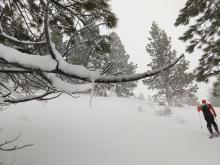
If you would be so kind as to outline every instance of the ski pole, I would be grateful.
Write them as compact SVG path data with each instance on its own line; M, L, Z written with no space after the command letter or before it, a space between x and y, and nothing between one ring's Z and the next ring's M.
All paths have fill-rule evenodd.
M203 128L202 125L201 119L200 112L198 112L199 114L200 124L201 128Z

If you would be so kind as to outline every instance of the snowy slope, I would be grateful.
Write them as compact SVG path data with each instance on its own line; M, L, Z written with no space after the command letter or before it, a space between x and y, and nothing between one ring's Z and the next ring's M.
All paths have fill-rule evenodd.
M118 98L106 98L94 97L92 107L89 108L90 96L85 96L75 99L66 96L46 103L38 102L30 102L9 107L6 111L0 112L0 126L5 129L0 133L1 141L10 137L14 137L19 133L23 133L17 144L25 144L34 143L34 146L21 150L13 152L0 152L0 162L4 161L9 163L15 160L14 164L23 165L147 165L198 165L220 165L220 138L208 139L208 133L202 117L202 124L203 128L200 128L199 114L195 111L195 107L173 108L171 115L163 116L157 114L163 107L146 101Z

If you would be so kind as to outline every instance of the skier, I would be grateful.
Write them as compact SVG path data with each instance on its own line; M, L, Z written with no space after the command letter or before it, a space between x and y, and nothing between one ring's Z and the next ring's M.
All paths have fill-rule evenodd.
M218 127L214 119L214 117L218 116L217 115L213 107L209 102L208 104L204 98L202 101L202 104L198 106L197 110L198 112L202 111L205 119L207 123L207 127L210 133L210 134L209 138L213 138L214 136L214 135L212 128L212 124L216 132L216 136L219 136L220 134L219 129L218 131Z

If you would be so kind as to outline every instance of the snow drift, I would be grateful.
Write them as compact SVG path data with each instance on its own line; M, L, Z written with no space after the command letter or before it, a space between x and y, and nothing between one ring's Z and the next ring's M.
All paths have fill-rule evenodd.
M13 152L0 152L0 162L15 162L15 164L30 165L58 165L62 164L67 165L144 165L177 165L196 164L205 165L210 164L215 165L219 165L220 159L219 154L220 142L220 138L209 139L204 120L202 123L203 129L200 128L199 117L195 107L172 108L170 112L163 114L164 107L151 102L131 99L94 97L92 108L89 108L90 96L82 96L76 99L65 96L47 103L34 101L11 106L5 111L0 112L0 126L5 129L0 132L0 137L1 141L14 137L21 132L23 134L16 143L18 145L34 143L34 146ZM218 115L220 115L218 110L216 109Z

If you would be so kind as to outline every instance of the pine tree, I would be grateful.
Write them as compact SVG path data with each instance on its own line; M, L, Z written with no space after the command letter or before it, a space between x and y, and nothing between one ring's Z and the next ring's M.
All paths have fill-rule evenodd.
M75 47L70 51L69 51L66 56L69 63L83 65L91 70L99 70L102 74L109 75L124 75L131 74L135 73L137 66L132 63L128 61L130 57L127 53L118 35L114 31L109 35L101 35L99 29L100 28L96 28L95 33L100 38L102 38L99 45L97 45L93 38L87 29L83 30L79 35L75 37L75 42L69 46L69 47ZM128 82L124 83L117 83L116 85L108 84L96 84L96 94L102 96L107 96L110 91L120 97L126 97L134 95L133 90L136 86L136 82ZM76 46L74 43L78 43L83 41L83 43ZM63 44L67 46L67 42Z
M111 45L110 50L109 58L112 64L112 65L108 70L106 73L113 75L123 75L134 74L137 67L133 62L129 62L129 60L130 56L127 53L121 41L119 36L114 32L113 31L110 35L111 40L110 45ZM115 91L117 95L117 96L124 97L132 96L134 95L133 91L136 86L137 86L137 82L127 82L125 83L117 83L115 86Z
M220 35L219 31L220 21L220 0L186 0L185 7L180 10L180 13L175 23L176 26L182 25L184 26L188 26L188 28L185 32L180 38L182 41L187 42L188 40L188 46L186 50L187 52L192 53L196 49L200 49L204 52L201 57L199 61L199 65L195 71L197 78L197 80L202 81L207 81L210 76L216 75L220 73L219 67L220 57L219 51L220 49Z
M189 62L183 58L176 66L168 70L144 80L143 79L143 83L147 85L149 89L157 89L158 91L155 97L159 97L162 101L167 101L169 105L172 105L173 103L180 104L185 96L190 96L190 94L196 93L197 89L197 85L193 85L194 75L186 72L189 66ZM177 54L175 50L171 50L171 39L167 35L164 30L161 30L157 24L158 23L153 22L150 32L150 38L148 38L149 42L146 47L146 51L152 57L152 62L148 64L148 67L155 69L159 68L163 65L169 63L175 59Z

